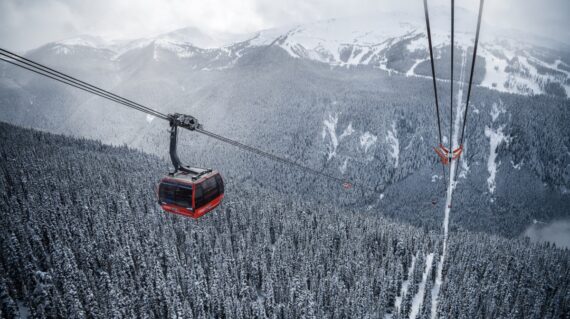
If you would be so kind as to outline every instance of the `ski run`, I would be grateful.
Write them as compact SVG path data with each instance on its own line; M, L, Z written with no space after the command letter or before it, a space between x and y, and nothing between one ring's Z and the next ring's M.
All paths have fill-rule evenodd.
M437 319L437 311L439 294L444 280L443 275L443 271L447 250L447 245L449 226L449 220L452 207L452 201L453 191L457 183L455 177L458 170L458 161L452 161L449 170L449 187L447 188L443 223L443 242L440 256L435 256L435 251L424 256L425 261L424 270L421 281L418 285L418 289L413 298L408 318L413 319L417 318L421 311L423 303L426 298L426 281L428 280L434 266L434 259L438 262L435 264L436 270L436 276L433 287L430 292L431 319ZM463 102L463 96L464 82L461 79L456 98L454 115L452 143L450 149L455 149L459 147L460 141L461 128L465 106ZM393 314L400 314L402 310L402 304L409 292L412 283L414 270L417 266L419 252L412 256L412 262L408 270L408 274L407 279L403 281L399 294L395 300L392 314L385 315L385 318L391 318ZM464 80L467 55L463 52L462 59L460 78Z

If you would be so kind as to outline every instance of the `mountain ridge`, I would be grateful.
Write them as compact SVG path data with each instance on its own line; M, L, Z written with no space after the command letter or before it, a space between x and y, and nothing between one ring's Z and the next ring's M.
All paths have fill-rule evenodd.
M183 28L154 37L134 40L108 41L89 36L84 36L51 43L31 51L29 55L57 55L88 54L84 51L94 50L111 57L105 57L112 61L126 58L134 52L149 48L153 50L152 59L156 61L170 54L198 70L208 71L231 68L248 52L257 47L275 46L285 51L289 56L337 67L369 67L387 72L417 77L431 77L431 72L428 67L427 40L422 22L409 16L386 16L384 17L368 16L355 18L329 19L301 25L269 29L249 34L233 35L224 33L214 34L205 33L195 28ZM533 45L529 37L522 40L510 37L487 34L484 25L478 56L476 85L503 92L527 95L544 94L570 97L570 50ZM435 26L432 32L437 68L436 76L442 80L449 79L446 68L449 64L449 33L445 26ZM470 59L473 42L473 32L466 26L456 32L456 47L459 59L463 53ZM476 22L467 19L470 23L462 23L469 26ZM443 20L437 14L436 21Z

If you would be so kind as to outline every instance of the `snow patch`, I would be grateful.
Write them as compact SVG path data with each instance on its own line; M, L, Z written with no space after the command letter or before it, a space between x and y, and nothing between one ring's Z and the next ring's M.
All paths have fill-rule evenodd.
M336 134L336 128L338 121L338 114L329 114L329 117L323 121L324 126L324 130L322 135L325 140L327 132L330 137L330 145L327 160L332 159L336 154L336 150L339 144L339 140Z
M508 89L505 85L509 79L509 74L505 71L508 65L508 61L497 57L490 53L486 53L488 54L484 54L485 60L485 74L480 86L495 89L499 91L508 91ZM481 52L487 52L489 51L483 50Z
M467 160L465 156L465 149L460 159L461 163L461 170L459 174L459 178L466 179L468 174L470 170L470 166L468 164Z
M397 134L396 123L392 121L392 130L388 131L386 138L386 141L391 148L391 151L389 151L389 155L394 159L394 167L397 168L399 164L399 150L400 152L399 140Z
M521 170L522 167L524 163L524 160L517 164L513 163L515 162L511 160L511 164L513 168L513 169L517 170Z
M513 41L502 41L495 38L494 42L481 43L481 54L485 59L485 75L483 80L481 86L497 90L502 92L506 92L526 95L545 94L544 85L549 82L559 83L565 89L567 94L570 92L570 86L566 84L570 76L570 72L558 68L563 62L558 60L553 63L544 62L540 57L535 57L525 44ZM538 71L537 66L546 72Z
M397 296L394 305L397 314L398 313L399 314L401 310L401 305L403 300L407 295L409 289L410 281L413 277L414 269L415 269L415 265L418 253L416 253L412 258L411 264L408 269L407 278L402 284L399 296Z
M343 174L346 172L348 163L348 158L346 158L343 163L343 165L339 167L340 172Z
M506 111L501 101L500 104L494 103L493 102L492 109L490 112L490 114L492 118L492 122L495 122L502 113L503 115Z
M410 21L409 17L397 16L390 14L362 16L355 18L331 19L294 27L266 30L259 33L249 44L253 46L275 45L281 48L294 58L305 58L335 66L348 67L354 65L366 65L372 63L377 63L379 57L381 57L386 47L392 44L395 38L404 38L415 30L415 26L408 23L400 23L400 21Z
M56 44L67 46L80 46L96 48L100 48L110 44L102 38L93 36L85 35L75 37L66 39L56 42Z
M501 163L496 163L497 153L497 149L500 144L504 142L508 143L509 141L508 137L503 133L504 126L499 127L498 129L494 130L487 126L485 128L485 136L489 138L490 142L490 150L489 157L487 162L487 166L489 174L489 178L487 180L489 191L492 195L494 193L496 188L496 184L495 180L498 167Z
M426 60L418 59L417 59L410 69L407 71L406 75L407 77L414 76L415 74L415 68L422 62Z
M367 131L368 132L364 132L360 137L360 144L363 149L366 154L367 152L371 146L375 144L377 140L377 136L376 136L372 134Z
M63 46L57 45L59 46L55 46L53 49L57 55L67 55L72 53L72 50L65 46Z
M409 42L409 43L406 48L409 52L422 51L427 51L428 49L428 42L425 35L424 37L423 35Z
M147 114L146 116L146 120L149 124L150 123L154 120L155 117L149 114Z
M177 57L182 58L188 58L192 57L196 55L196 48L186 43L178 42L166 39L159 39L154 42L155 46L155 52L157 47L158 48L168 51L173 52Z
M345 137L352 135L355 131L352 126L352 122L351 121L345 130L344 130L339 139L341 140Z
M422 275L422 280L419 285L418 290L412 301L411 311L409 318L411 319L415 319L419 313L421 305L422 306L425 294L425 288L428 276L431 272L431 271L433 265L433 261L434 253L427 254L426 260L425 269Z

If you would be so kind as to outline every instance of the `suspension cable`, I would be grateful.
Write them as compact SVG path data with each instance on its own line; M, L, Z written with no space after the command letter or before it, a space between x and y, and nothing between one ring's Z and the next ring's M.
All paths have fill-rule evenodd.
M123 101L123 105L129 104L129 106L146 113L163 119L168 121L168 116L157 111L149 108L125 98L90 84L58 71L18 55L14 53L1 48L0 49L0 55L16 61L20 63L41 71L42 73L34 72L40 74L46 73L64 80L67 82L71 82L78 86L90 90L89 92L94 91L100 94L105 95L117 100Z
M155 110L90 84L23 57L9 51L0 48L0 60L35 73L95 95L148 114L166 120L170 120L170 116L164 114ZM342 182L344 187L348 188L355 185L349 181L302 165L288 159L283 158L251 146L236 141L203 129L194 130L199 133L255 154L272 160L284 164L295 167L305 172L339 182Z
M294 166L300 169L311 173L317 175L333 180L343 183L347 183L347 181L343 179L318 171L314 169L303 166L291 160L286 159L261 150L256 148L228 138L222 136L206 130L199 128L194 131L199 133L210 137L220 141L234 146L239 148L256 154L263 157L292 166Z
M122 101L102 94L96 91L91 90L76 84L57 77L58 76L53 76L49 74L44 73L40 71L17 63L13 60L9 60L5 58L0 56L0 60L27 70L54 80L93 94L110 100L123 105L134 108L140 111L145 112L145 110L140 109L130 105ZM151 115L156 116L153 112Z
M430 25L428 8L427 4L427 0L423 0L424 6L426 24L428 41L432 75L434 93L437 118L438 130L439 140L439 144L442 145L442 139L441 124L439 106L438 96L437 89L437 84L435 70L433 53L431 32ZM446 175L445 166L442 161L442 166L444 179L443 179L445 186Z
M475 40L473 52L472 62L470 75L467 95L463 123L461 137L460 141L460 145L463 145L465 129L466 125L470 98L472 86L474 72L477 53L478 44L480 31L481 22L484 0L480 0L480 4L479 9L477 25Z
M466 126L468 110L470 95L471 90L475 64L478 44L480 28L484 0L480 0L480 5L479 9L477 26L475 39L473 53L469 82L465 108L463 121L462 130L460 141L460 146L463 146L465 128ZM453 181L451 187L456 183L458 173L453 176ZM458 168L456 168L457 173Z
M449 144L449 150L453 152L453 139L452 135L453 129L453 115L454 85L454 11L455 13L454 6L454 0L451 0L451 65L450 88L450 111Z

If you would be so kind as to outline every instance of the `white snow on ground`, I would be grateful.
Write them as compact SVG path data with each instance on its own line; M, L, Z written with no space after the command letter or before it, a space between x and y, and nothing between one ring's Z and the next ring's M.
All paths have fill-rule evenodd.
M342 140L356 132L352 125L351 121L347 127L346 127L340 136L337 136L337 129L339 117L339 113L329 114L327 118L323 122L323 129L321 135L323 141L326 141L328 135L330 138L330 143L328 146L327 160L330 160L338 154L336 152L339 145ZM376 141L376 137L366 132L365 134L369 134L370 141L366 140L366 150ZM340 168L343 173L346 168L347 164L346 159L345 162ZM362 145L362 136L360 139Z
M566 84L570 76L570 72L561 69L560 66L563 62L558 60L553 63L548 63L543 61L539 58L534 57L524 44L511 41L498 41L496 39L494 43L482 43L480 53L485 59L485 75L480 85L481 86L494 89L499 91L520 94L542 94L545 90L540 86L550 81L558 83L565 89L567 95L570 96L570 85ZM539 65L541 68L548 69L552 72L548 74L540 74L535 65ZM512 68L509 71L507 67Z
M410 283L410 279L412 279L415 267L415 265L418 253L416 253L413 257L412 255L412 260L411 264L408 269L407 278L402 284L401 288L400 293L396 298L395 300L394 307L396 309L396 313L400 313L401 309L401 305L403 300L407 295L409 288Z
M437 318L437 312L438 298L442 283L443 283L443 268L445 260L446 254L448 234L449 224L449 218L452 205L452 196L455 184L452 185L452 181L454 181L454 177L456 173L457 165L457 161L452 161L450 168L450 179L449 183L453 186L448 187L446 200L445 207L444 219L443 224L443 242L442 253L438 262L435 282L431 292L431 318L433 319ZM457 134L454 134L454 139L457 143ZM455 125L456 127L459 125Z
M58 45L53 48L56 54L61 55L67 55L71 53L73 51L67 47Z
M368 150L377 140L377 136L374 135L368 132L364 132L360 137L360 144L363 149L366 154Z
M293 58L305 58L333 65L344 66L367 64L371 61L372 56L376 56L389 44L389 40L413 32L416 28L408 23L400 23L400 21L411 21L406 12L401 14L378 14L353 18L330 19L293 27L266 30L261 32L249 43L253 46L267 45L272 43L288 52Z
M423 302L425 294L425 289L426 283L428 276L431 272L431 270L433 265L433 261L434 253L429 253L426 258L426 263L424 272L422 275L422 280L418 287L418 291L412 300L412 304L409 319L415 319L419 312Z
M496 163L497 153L497 149L500 144L504 142L508 142L508 138L503 132L504 125L495 130L487 126L485 128L485 136L489 138L490 142L490 150L489 157L487 162L487 166L489 174L487 181L489 191L492 195L496 188L495 179L498 167L501 163Z
M92 47L96 47L98 46L95 42L83 37L74 37L76 38L71 38L60 41L58 43L62 45L71 46L81 46Z
M414 76L415 74L415 68L422 62L426 60L417 59L412 67L407 71L406 75L407 77Z
M448 187L443 226L444 234L442 252L437 267L436 278L431 293L431 319L437 318L437 314L438 298L442 283L443 283L443 268L445 260L446 254L450 211L451 211L452 195L454 187ZM453 179L456 172L457 161L452 161L451 163L450 184Z
M469 168L468 162L465 156L467 150L466 145L466 143L464 143L464 147L462 156L461 157L461 169L459 174L459 178L461 178L466 179L469 172L470 170L470 166Z
M517 164L513 163L515 162L511 160L511 164L512 166L515 170L519 170L521 169L523 164L524 164L524 160L520 162Z
M397 135L396 124L394 121L392 124L392 130L387 132L386 141L391 148L391 151L389 151L389 155L394 159L394 167L397 168L399 164L399 153L400 149L398 136Z
M408 144L404 149L405 150L406 150L410 149L413 145L414 140L416 136L414 134L410 140Z
M352 135L355 131L352 126L352 122L350 122L346 129L343 132L339 138L339 140L341 140L345 137Z
M493 103L491 112L490 113L490 114L492 118L492 122L495 122L501 114L505 113L506 111L502 103L502 101L500 101L500 104L494 103Z
M508 60L501 59L491 54L484 55L486 59L485 68L485 75L480 85L481 86L489 88L493 88L500 91L507 91L505 84L509 78L509 74L505 72L505 70L508 64ZM482 52L486 52L483 49Z
M72 54L77 50L74 50L78 47L84 47L97 49L100 48L104 48L108 43L101 38L86 35L82 35L77 37L65 39L60 41L55 42L52 49L56 54L65 55Z
M220 57L233 56L234 60L216 69L231 68L241 56L240 51L245 48L271 45L283 49L293 58L309 59L334 66L347 67L359 65L369 65L393 73L429 79L429 76L415 74L415 67L424 60L417 60L409 70L401 72L387 67L389 48L403 41L409 41L406 48L409 52L427 54L427 42L422 15L392 12L337 19L329 19L301 25L291 25L250 33L238 34L206 32L195 28L186 28L148 38L111 41L95 37L83 36L52 43L55 54L72 55L79 49L92 48L116 53L111 60L115 60L128 51L149 46L174 52L179 58L187 58L193 56L202 50L218 50ZM559 59L553 62L535 53L532 46L523 42L499 37L487 39L481 42L478 54L485 59L485 71L481 86L504 92L520 94L544 94L544 85L550 81L560 84L570 97L570 71L565 70L569 65ZM434 21L434 30L432 38L437 59L441 49L449 45L448 26ZM455 47L464 51L473 46L473 31L471 26L463 30L457 29ZM469 18L460 22L468 24ZM153 56L158 61L159 52ZM447 13L437 14L443 18Z
M174 53L180 58L189 58L195 55L196 52L194 47L190 46L189 47L189 43L177 42L173 40L165 39L159 39L154 41L155 47L169 51Z
M155 117L149 114L147 114L146 116L146 120L149 124L150 123L154 120Z
M256 35L247 33L241 34L232 34L234 33L204 31L193 27L187 27L164 34L158 36L158 39L170 41L168 42L182 43L196 47L207 49L222 48L229 46L233 44L251 39Z
M447 244L449 225L449 218L452 205L452 199L453 191L456 185L455 178L457 167L457 160L453 160L450 165L449 184L445 206L443 226L443 244L441 256L437 265L435 282L431 292L431 319L436 319L439 293L443 282L443 266L444 266L447 249ZM455 116L454 131L452 138L453 144L453 149L457 148L460 141L459 133L461 129L462 121L462 116ZM465 104L460 102L463 101L463 90L464 82L461 80L457 95L458 114L462 114L465 109ZM466 55L464 50L462 57L462 62L460 78L464 78L466 61ZM460 160L463 162L464 153Z
M346 172L348 163L348 158L346 158L343 163L343 165L339 167L340 172L343 174Z
M327 161L338 155L337 150L340 143L346 138L357 132L353 127L352 122L350 122L340 135L337 135L337 131L339 118L339 113L328 114L328 118L323 120L323 128L321 132L321 139L327 143ZM360 145L365 154L375 144L378 138L374 135L367 131L358 136ZM348 159L345 159L344 163L339 168L343 174L347 167Z
M330 148L328 154L328 160L332 159L336 154L336 150L338 146L339 142L339 141L336 134L336 128L338 121L338 114L329 114L329 118L324 120L323 122L325 130L323 135L323 139L327 138L325 137L327 132L330 137L330 143L331 141Z
M414 52L420 50L420 51L424 51L429 49L427 40L427 36L423 36L423 35L409 42L409 43L406 48L409 52Z
M500 144L504 142L509 143L509 138L505 136L503 132L504 126L501 126L497 129L493 129L487 126L485 128L485 136L490 139L490 151L487 166L489 174L489 178L487 180L489 191L492 195L496 188L495 179L498 167L500 163L496 163L497 149ZM492 109L490 113L492 119L492 123L496 122L496 121L500 115L506 112L501 100L498 105L497 103L492 104Z

